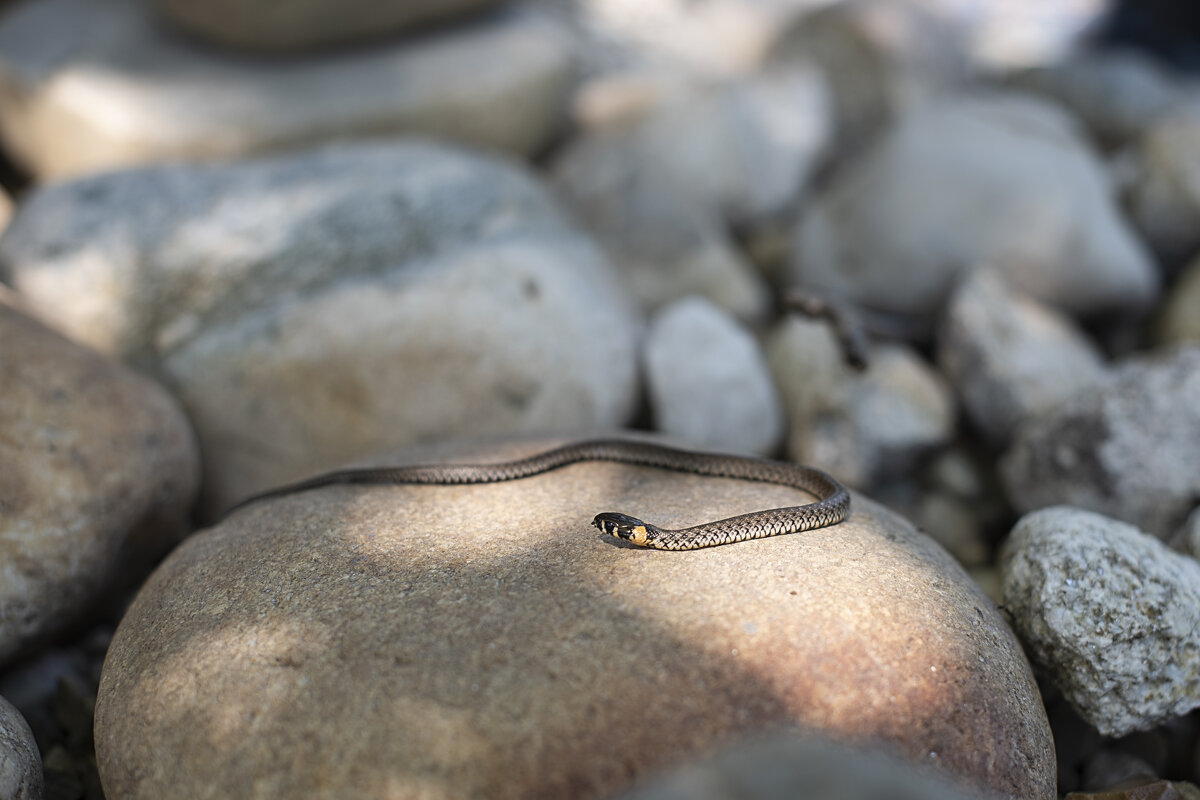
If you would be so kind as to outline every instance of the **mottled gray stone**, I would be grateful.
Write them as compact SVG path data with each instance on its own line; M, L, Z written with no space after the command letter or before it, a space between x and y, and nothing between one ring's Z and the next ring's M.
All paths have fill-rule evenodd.
M725 312L704 299L693 297L665 306L651 320L643 346L644 375L656 429L700 447L761 455L773 455L784 433L784 417L779 397L758 344L751 333Z
M196 427L205 461L206 507L213 511L263 488L319 472L345 461L412 441L513 431L619 427L631 415L636 396L638 319L605 258L563 218L553 200L524 168L497 158L415 140L340 146L223 166L173 166L125 171L46 187L29 196L0 242L0 258L9 280L48 319L74 337L161 374L183 401Z
M1119 736L1148 728L1200 706L1200 663L1193 657L1200 648L1200 562L1170 550L1161 541L1123 522L1069 506L1056 506L1027 514L1017 523L1003 549L1004 602L1032 660L1044 668L1053 683L1088 722L1105 735Z
M1158 295L1158 276L1151 259L1118 214L1106 174L1061 110L1038 99L1014 93L975 93L915 110L887 132L867 154L840 172L825 192L810 206L797 227L788 280L805 288L829 291L874 309L926 317L938 308L961 273L985 264L998 270L1014 288L1075 314L1144 310Z
M784 487L591 462L523 480L480 486L337 486L252 505L178 547L146 584L122 621L109 650L96 709L97 758L106 793L122 800L255 796L259 798L378 796L601 799L682 760L700 757L739 737L802 725L838 741L874 740L903 758L1015 800L1054 798L1054 748L1035 684L1018 644L994 608L946 553L900 518L858 494L848 521L820 530L689 552L638 550L601 534L587 523L598 510L623 510L670 528L796 502L803 494ZM508 460L553 445L553 441L444 446L409 452L402 462Z
M540 149L563 121L572 76L569 46L556 27L535 16L513 13L415 38L288 58L247 57L201 46L155 25L140 0L46 0L18 5L0 19L0 130L8 155L39 177L58 177L152 162L219 159L294 148L328 140L417 133L467 144L527 154ZM286 8L273 2L253 6Z
M19 711L4 698L0 696L0 797L4 800L42 800L44 790L41 758L31 730Z
M793 317L782 321L768 337L765 347L768 363L780 391L789 423L788 454L791 459L823 468L851 485L861 486L909 471L923 455L952 440L955 422L955 403L949 387L911 348L897 344L879 344L870 349L868 370L860 373L849 366L833 335L824 323Z
M1200 430L1200 344L1192 344L1132 359L1114 367L1102 383L1022 427L999 465L1009 500L1021 513L1057 503L1075 505L1125 520L1163 538L1182 522L1200 496L1200 453L1196 432Z
M191 507L199 485L199 461L191 430L177 403L156 383L67 340L7 304L0 295L0 373L3 377L3 401L0 405L0 591L0 667L85 618L111 589L132 585L187 532Z
M498 0L332 0L289 0L285 3L248 3L237 0L209 0L199 3L182 0L151 0L150 5L166 19L193 34L218 43L252 50L275 51L325 47L368 39L433 22L440 22L497 4Z
M622 800L982 800L992 796L941 779L929 770L917 768L884 752L853 749L813 737L792 734L779 736L730 748L713 758L685 766L639 789L621 796Z
M1102 379L1105 367L1099 351L1066 315L1011 290L1000 276L989 270L976 270L964 279L949 300L939 329L937 361L941 370L954 386L970 421L996 445L1006 445L1020 422L1047 412L1068 399L1085 393Z

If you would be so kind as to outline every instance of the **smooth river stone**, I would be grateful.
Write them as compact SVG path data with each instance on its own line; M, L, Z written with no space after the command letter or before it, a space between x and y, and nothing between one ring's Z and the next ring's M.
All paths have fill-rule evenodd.
M636 549L601 534L588 523L599 510L627 510L669 527L798 502L803 495L784 487L708 478L616 464L589 463L518 481L481 486L333 487L251 505L180 546L148 581L118 628L105 664L96 710L96 758L109 798L335 797L412 798L596 798L611 795L665 766L708 753L736 737L799 724L836 740L874 741L909 759L1013 798L1054 798L1055 765L1048 723L1028 664L994 607L945 552L896 515L858 495L849 522L812 532L682 553ZM405 462L507 460L555 443L526 442L408 451Z

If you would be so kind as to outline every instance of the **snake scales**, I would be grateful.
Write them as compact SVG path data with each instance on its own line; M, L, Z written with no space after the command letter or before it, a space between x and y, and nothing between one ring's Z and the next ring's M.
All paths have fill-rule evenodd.
M842 522L849 514L850 494L836 480L819 470L792 464L738 456L697 453L653 444L619 440L594 440L569 444L521 459L491 464L456 464L346 469L325 474L258 494L238 504L230 512L259 501L336 484L405 484L450 485L492 483L534 476L572 464L589 461L608 461L701 475L771 483L797 488L817 496L817 503L759 511L677 530L664 529L615 511L598 514L592 522L600 531L639 546L663 550L691 550L824 527Z

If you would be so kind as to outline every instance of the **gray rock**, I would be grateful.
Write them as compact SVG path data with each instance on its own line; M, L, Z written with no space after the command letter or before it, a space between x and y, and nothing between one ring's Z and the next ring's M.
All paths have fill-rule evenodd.
M809 289L826 291L878 310L926 317L936 310L960 273L984 264L996 268L1014 288L1076 314L1144 309L1158 294L1158 277L1152 262L1115 210L1105 173L1059 109L1025 95L995 93L960 97L914 111L886 134L863 158L846 168L808 211L797 228L789 281Z
M1010 502L1022 513L1054 504L1075 505L1122 519L1163 538L1179 525L1200 496L1200 449L1196 446L1200 417L1200 345L1183 345L1171 350L1127 361L1115 368L1099 386L1021 427L999 466Z
M644 376L657 429L699 447L763 455L773 454L782 439L784 426L783 410L765 360L752 334L726 313L702 298L687 298L665 307L651 320L643 347Z
M1011 798L1053 799L1055 767L1048 726L1028 664L998 613L947 554L903 520L859 495L850 520L827 529L675 554L623 546L587 524L596 511L618 509L672 527L795 502L802 494L780 486L693 476L616 464L590 462L516 482L460 487L332 487L250 506L177 548L144 587L122 621L108 652L96 710L97 761L107 794L124 799L211 796L344 797L379 793L441 797L606 797L680 760L698 757L733 739L800 724L842 741L874 740L906 759ZM404 456L407 462L504 460L544 449L545 441L431 448Z
M790 26L782 26L767 56L772 63L816 63L827 75L831 85L836 117L836 148L845 155L900 118L923 105L962 87L970 76L964 38L947 20L915 3L897 3L886 0L854 0L826 5L813 12L797 16Z
M1009 289L1001 277L989 270L976 270L964 279L949 300L939 328L937 362L942 372L952 382L970 420L993 444L1006 445L1020 422L1044 413L1071 398L1085 393L1102 379L1105 368L1100 352L1069 318L1051 308Z
M1032 660L1043 667L1054 684L1087 721L1108 737L1150 728L1200 705L1200 668L1194 656L1200 646L1200 562L1172 551L1161 542L1132 526L1101 515L1064 505L1029 513L1017 523L1003 549L1004 602Z
M775 737L730 748L711 759L685 766L639 789L622 796L623 800L847 800L984 800L985 795L950 783L883 752L855 749L811 737L780 735Z
M44 790L41 758L30 728L18 710L0 696L0 798L7 800L42 800Z
M1018 87L1044 95L1060 103L1074 113L1086 126L1094 138L1106 146L1113 147L1124 145L1138 138L1155 120L1176 108L1183 97L1183 90L1166 70L1149 56L1133 50L1092 49L1081 51L1049 65L1035 67L1013 75L1010 81Z
M553 167L557 186L622 267L633 293L648 308L698 292L742 318L763 317L770 299L764 281L745 262L726 234L732 224L746 231L781 217L803 192L829 139L830 123L827 94L820 75L810 68L775 72L745 81L702 90L692 85L662 90L660 98L635 121L618 126L611 124L584 136L565 149Z
M87 616L108 591L129 586L149 572L149 567L188 531L189 513L199 484L199 462L192 433L176 402L154 382L63 338L0 301L0 375L4 375L4 401L0 406L0 582L0 667Z
M1158 343L1167 344L1191 341L1200 343L1200 257L1195 257L1187 266L1171 290L1159 317L1155 332Z
M323 47L379 37L384 34L452 18L496 4L497 0L386 0L364 0L331 2L327 0L293 0L282 6L266 3L246 3L235 0L195 3L184 0L150 0L154 10L174 24L200 37L218 43L252 50L275 51Z
M516 13L420 38L286 59L246 58L200 47L155 26L139 0L49 0L16 6L0 22L0 129L8 154L39 177L61 176L150 162L216 159L291 148L325 140L413 133L528 154L542 147L563 119L571 75L569 47L556 28L537 18Z
M1200 249L1200 158L1200 107L1189 104L1158 120L1148 128L1135 150L1136 163L1135 176L1127 190L1126 204L1132 221L1161 260L1171 269L1181 266Z
M879 344L869 353L870 367L861 374L847 365L832 333L823 323L791 317L774 328L765 345L768 363L780 392L789 422L788 453L792 460L816 465L856 487L908 472L923 455L950 441L954 433L955 409L952 393L938 375L911 349L898 344Z
M606 260L562 218L552 200L525 170L505 161L439 146L412 141L345 146L233 165L147 168L60 184L32 194L0 242L0 261L8 267L8 279L47 317L76 338L141 364L164 377L184 402L198 433L206 467L206 506L213 511L253 492L409 441L525 430L619 427L631 415L637 391L636 344L641 327Z

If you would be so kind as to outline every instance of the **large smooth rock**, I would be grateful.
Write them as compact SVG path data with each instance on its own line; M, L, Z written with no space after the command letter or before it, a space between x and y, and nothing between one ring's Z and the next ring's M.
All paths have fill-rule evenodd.
M1194 656L1200 647L1200 562L1170 550L1165 544L1132 526L1101 515L1066 506L1057 506L1034 512L1020 519L1003 548L1004 604L1030 654L1083 717L1105 735L1117 737L1138 730L1145 730L1200 706L1200 672Z
M1018 290L1073 313L1132 312L1145 308L1158 294L1158 276L1150 259L1116 211L1105 174L1064 113L1047 103L1015 93L985 93L944 101L909 114L859 161L849 166L807 212L797 228L789 280L801 286L836 293L877 310L925 316L936 310L960 274L984 264L994 267Z
M220 508L253 492L390 447L433 438L534 430L618 427L632 414L636 391L639 324L608 263L564 218L530 173L506 161L431 144L407 141L344 146L226 166L146 168L60 184L37 192L23 205L0 244L0 259L11 281L48 318L75 337L159 372L180 396L196 428L206 464L206 508Z
M1020 422L1044 413L1098 384L1105 372L1104 362L1097 347L1063 313L1011 290L1000 276L989 270L977 270L963 280L950 298L939 327L937 361L942 372L955 386L970 421L995 444L1005 446Z
M643 346L644 375L656 429L698 447L760 455L773 455L784 434L783 407L761 351L752 333L720 309L702 298L687 298L665 307L651 319Z
M732 748L712 758L688 765L623 796L624 800L982 800L980 793L961 789L918 768L880 752L852 749L808 736L781 735Z
M827 324L791 316L779 323L769 335L764 347L769 365L782 398L789 425L787 452L791 460L816 465L852 486L861 487L910 472L923 456L952 440L955 427L955 405L952 390L913 349L894 343L881 343L871 348L867 370L860 372L850 367Z
M155 26L139 0L50 0L17 6L0 20L0 131L9 155L38 177L62 176L149 162L215 159L296 147L323 140L414 133L520 153L532 153L543 145L563 119L571 75L569 48L557 29L532 15L510 14L420 38L288 59L240 57L200 46Z
M19 711L4 698L0 696L0 798L7 800L42 800L44 787L41 758L31 730Z
M784 487L713 479L614 464L579 464L522 481L470 487L337 487L250 506L175 550L132 603L109 648L97 704L97 755L105 790L113 798L253 797L597 798L628 788L644 775L742 736L788 725L808 725L837 740L876 741L909 759L1012 798L1053 798L1054 761L1048 726L1028 664L995 609L947 554L901 519L860 496L847 523L808 533L682 553L633 549L597 532L588 522L598 510L623 510L671 527L796 502L802 496ZM410 453L407 459L500 460L541 450L548 442L527 442Z
M196 3L185 0L151 0L155 10L176 25L213 42L252 50L275 51L321 47L377 37L381 35L455 17L496 4L498 0L359 0L353 2L322 0L290 0L286 3L247 3L236 0Z
M0 592L0 665L85 617L108 589L131 583L187 531L188 515L199 484L199 465L192 433L176 402L155 383L58 335L0 301L0 375L4 375L4 401L0 406Z
M1073 505L1116 517L1164 538L1184 520L1200 496L1200 454L1196 434L1200 426L1200 345L1183 345L1171 350L1130 360L1118 366L1100 385L1021 427L999 467L1010 502L1022 513L1057 504Z

